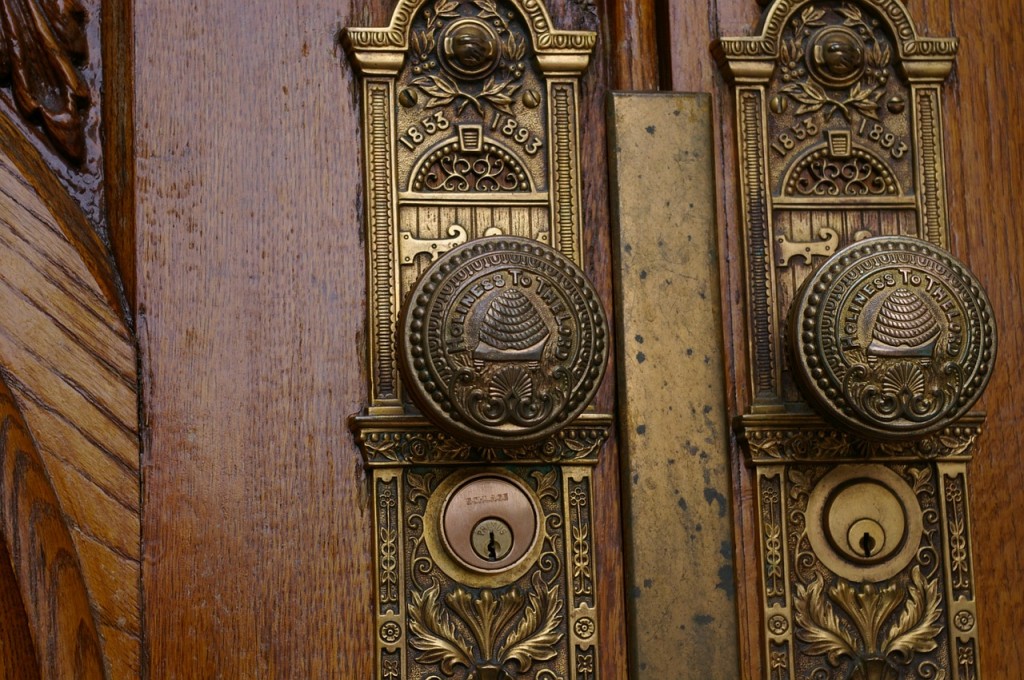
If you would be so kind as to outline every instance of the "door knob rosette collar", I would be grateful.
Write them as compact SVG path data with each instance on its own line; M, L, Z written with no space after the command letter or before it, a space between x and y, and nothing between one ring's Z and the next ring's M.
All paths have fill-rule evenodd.
M996 330L988 299L978 280L949 253L916 238L886 236L866 239L838 251L805 281L791 309L789 339L797 381L809 402L825 417L841 427L871 439L890 440L914 438L940 430L959 418L974 404L988 383L996 350Z
M535 442L557 432L578 416L595 396L607 365L606 320L599 298L582 271L559 252L534 240L496 235L478 239L451 250L424 273L408 297L399 322L400 369L411 399L436 426L475 445L513 447Z

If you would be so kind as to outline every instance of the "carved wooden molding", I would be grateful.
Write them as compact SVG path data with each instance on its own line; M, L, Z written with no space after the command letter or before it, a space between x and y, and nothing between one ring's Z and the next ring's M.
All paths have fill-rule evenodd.
M88 48L85 27L88 15L78 0L6 0L0 4L0 25L4 37L0 41L0 75L11 84L12 95L18 111L30 122L40 125L56 148L71 161L78 163L84 159L86 150L83 109L90 103L90 91L77 66L88 57Z
M58 499L26 423L7 385L0 379L0 502L2 506L2 526L34 640L39 666L47 677L104 678L105 674L99 636L76 551Z
M117 298L113 278L97 277L81 238L93 234L70 198L57 187L53 193L36 189L57 183L45 166L23 173L10 156L0 156L0 305L5 311L0 327L0 373L10 394L2 399L7 435L5 451L8 481L3 487L0 521L22 595L43 677L139 677L141 642L141 601L140 496L136 358L134 343ZM48 590L36 583L59 556L62 575ZM97 660L84 668L75 649ZM71 607L82 623L66 625ZM68 229L68 223L77 221L83 230ZM31 484L13 482L31 475Z

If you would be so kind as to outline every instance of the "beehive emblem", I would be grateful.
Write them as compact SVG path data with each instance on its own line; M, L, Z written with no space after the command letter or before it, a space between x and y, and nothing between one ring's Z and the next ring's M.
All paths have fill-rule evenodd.
M474 358L483 360L504 361L539 361L550 333L540 313L530 299L518 289L510 289L496 296L490 301L480 325L479 334L479 342L474 352Z
M930 307L916 292L905 288L898 288L883 303L875 320L872 330L872 339L868 349L869 353L877 356L896 357L929 357L933 355L940 328Z

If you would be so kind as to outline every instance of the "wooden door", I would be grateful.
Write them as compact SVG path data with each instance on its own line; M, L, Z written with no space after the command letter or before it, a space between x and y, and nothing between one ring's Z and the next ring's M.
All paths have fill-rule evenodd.
M366 472L345 420L365 402L363 199L358 87L336 41L340 27L385 25L391 1L197 2L87 0L88 54L75 62L92 94L83 126L85 150L78 160L4 89L3 266L6 317L0 319L6 480L34 469L33 484L4 484L0 573L0 676L69 677L74 670L93 669L88 677L216 678L365 678L373 676L371 514ZM1024 659L1014 635L1024 628L1024 597L1014 581L1024 575L1020 414L1024 394L1016 359L1024 344L1020 313L1024 239L1014 181L1024 150L1013 66L1024 54L1022 9L1012 3L911 2L925 33L960 36L963 44L945 100L946 153L953 249L987 285L1001 329L999 366L983 402L990 416L972 472L974 549L979 591L983 666L988 677L1016 677ZM761 10L755 0L608 1L550 0L555 24L598 31L597 54L581 85L585 229L592 238L585 265L610 311L611 283L604 97L609 89L671 89L713 93L728 384L733 414L746 404L735 146L729 90L708 52L712 38L753 32ZM613 435L595 475L603 678L628 677L618 455ZM737 577L743 677L762 678L750 475L733 444ZM66 555L73 575L65 580L38 578L39 558ZM609 375L597 399L600 409L614 410L615 378ZM73 638L57 622L74 622Z

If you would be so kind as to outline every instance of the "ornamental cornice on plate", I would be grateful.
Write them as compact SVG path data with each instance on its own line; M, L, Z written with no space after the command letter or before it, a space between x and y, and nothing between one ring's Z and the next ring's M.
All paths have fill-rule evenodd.
M598 453L607 439L612 422L611 417L603 414L584 413L570 426L541 441L523 447L483 447L470 445L436 428L424 418L416 416L356 416L350 422L368 467L418 465L443 465L485 462L527 464L541 464L559 462L594 466L598 461Z
M409 46L410 32L414 18L424 5L433 3L436 11L459 6L461 0L400 0L394 11L389 26L384 28L346 28L341 31L341 43L362 75L395 73L400 69ZM588 31L556 30L544 5L537 0L520 0L518 4L530 32L540 69L546 73L580 73L588 66L591 53L596 44L596 33ZM473 4L485 12L498 12L495 0L471 0Z
M835 429L817 416L809 414L765 415L747 415L737 419L738 436L747 446L749 463L753 465L778 464L797 462L855 462L869 460L873 462L924 461L953 461L966 462L973 457L976 440L981 431L985 416L983 412L973 412L964 416L954 424L928 436L909 441L889 442L875 442Z
M780 0L772 5L762 20L760 36L722 38L713 42L712 51L730 82L767 82L774 71L785 27L794 19L817 4L816 0ZM948 75L958 48L958 40L953 38L920 37L903 3L898 0L863 0L859 3L876 10L885 23L885 27L894 38L901 71L909 80L917 82L942 82Z

